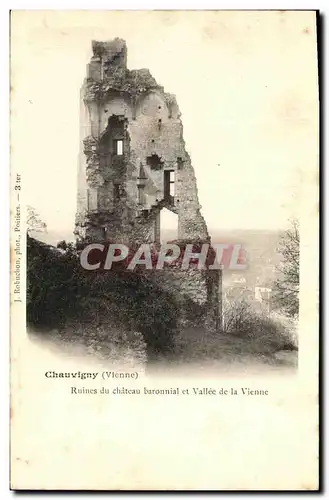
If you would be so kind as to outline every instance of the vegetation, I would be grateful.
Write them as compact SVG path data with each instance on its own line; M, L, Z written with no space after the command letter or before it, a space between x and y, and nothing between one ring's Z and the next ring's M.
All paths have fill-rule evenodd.
M288 324L276 316L268 316L262 311L257 309L251 304L243 299L224 303L223 318L223 332L238 338L242 338L249 341L254 346L255 351L264 352L273 352L281 350L297 350L297 345L292 325L288 326Z
M86 271L79 263L79 250L75 245L62 242L57 249L44 244L28 236L27 243L27 320L30 325L51 328L64 328L72 322L79 322L92 329L106 325L110 335L112 330L136 331L142 334L147 347L148 356L151 357L172 351L173 337L177 327L178 309L174 297L141 274L123 269L112 271Z
M28 205L27 208L27 232L47 232L47 226L45 222L43 222L39 215L34 208Z
M78 245L62 241L56 248L45 244L27 235L27 320L29 325L42 331L56 330L62 339L74 342L86 338L91 350L110 350L113 358L121 350L125 352L147 351L148 360L170 355L183 362L215 359L225 361L237 359L273 359L278 351L292 351L298 349L291 322L285 322L273 313L270 318L244 299L226 300L223 305L223 332L210 332L203 326L204 308L187 299L182 304L182 297L176 298L175 289L161 286L159 278L151 272L127 270L125 266L115 268L110 271L87 271L80 266ZM182 309L186 312L182 321Z
M282 256L282 261L278 269L279 276L275 283L273 288L274 296L274 305L277 309L281 310L290 317L297 317L299 310L299 273L300 251L300 243L299 226L297 221L293 221L290 228L282 235L279 244L278 251Z

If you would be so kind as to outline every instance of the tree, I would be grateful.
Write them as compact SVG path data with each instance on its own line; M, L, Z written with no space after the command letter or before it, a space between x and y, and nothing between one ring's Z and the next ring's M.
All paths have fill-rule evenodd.
M26 223L27 231L28 233L33 232L47 232L47 227L46 223L41 220L40 216L33 207L29 206L27 206L27 216Z
M297 317L299 310L299 273L300 251L300 243L299 226L298 221L293 220L291 226L282 236L279 242L278 251L282 256L282 261L278 267L278 271L279 275L274 284L273 291L274 305L291 317Z

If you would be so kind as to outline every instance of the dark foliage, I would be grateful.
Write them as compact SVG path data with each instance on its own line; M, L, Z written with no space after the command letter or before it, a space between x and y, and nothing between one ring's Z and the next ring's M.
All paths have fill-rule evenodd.
M71 321L79 321L91 326L105 324L140 331L144 338L150 356L172 350L174 335L177 327L178 309L175 298L146 277L139 273L122 269L107 271L88 271L82 268L79 259L79 250L75 245L61 242L56 249L27 236L27 320L29 324L51 328L59 328Z

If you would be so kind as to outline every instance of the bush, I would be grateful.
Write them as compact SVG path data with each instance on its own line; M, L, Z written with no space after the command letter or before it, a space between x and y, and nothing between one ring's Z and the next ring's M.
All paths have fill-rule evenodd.
M287 325L276 316L270 317L261 312L257 311L254 306L244 299L234 301L225 303L223 309L223 331L228 334L250 340L255 346L258 345L261 350L275 351L287 349L292 350L297 349L296 337L292 328L287 327Z
M178 308L174 297L141 274L127 270L107 271L87 271L80 265L78 251L75 245L61 242L59 250L28 237L27 242L27 321L29 325L51 328L63 328L69 323L76 321L94 327L110 324L112 328L141 332L144 338L149 356L172 351L173 337L177 329Z

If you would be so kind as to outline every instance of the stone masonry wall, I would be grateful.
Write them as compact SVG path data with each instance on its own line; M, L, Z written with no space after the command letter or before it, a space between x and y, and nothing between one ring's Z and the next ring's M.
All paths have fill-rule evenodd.
M135 243L159 242L160 232L160 211L165 207L178 215L178 240L211 242L205 221L201 213L194 170L185 146L181 116L175 96L164 91L147 69L127 70L127 48L124 40L117 38L111 42L92 42L93 55L87 67L87 76L81 89L80 140L76 226L77 239L96 241L110 240L116 242ZM197 303L206 304L212 318L216 312L218 297L218 276L213 277L208 271L197 271L189 272L176 270L158 274L157 279L166 286L171 285L178 295L187 296Z
M146 69L129 71L126 67L127 51L124 40L116 39L111 42L93 42L93 58L88 66L87 76L82 89L81 130L82 146L79 159L78 202L76 230L77 235L88 235L93 238L113 239L119 235L126 241L141 234L150 241L155 241L157 234L155 227L158 215L163 206L178 214L178 238L185 238L208 240L209 236L200 209L194 172L183 138L183 128L177 103L173 95L165 93ZM102 162L102 151L110 152L113 147L113 127L110 121L119 117L122 121L123 154L121 158L113 154L111 162ZM165 171L174 171L175 195L165 198ZM116 162L121 164L122 168L119 174Z

